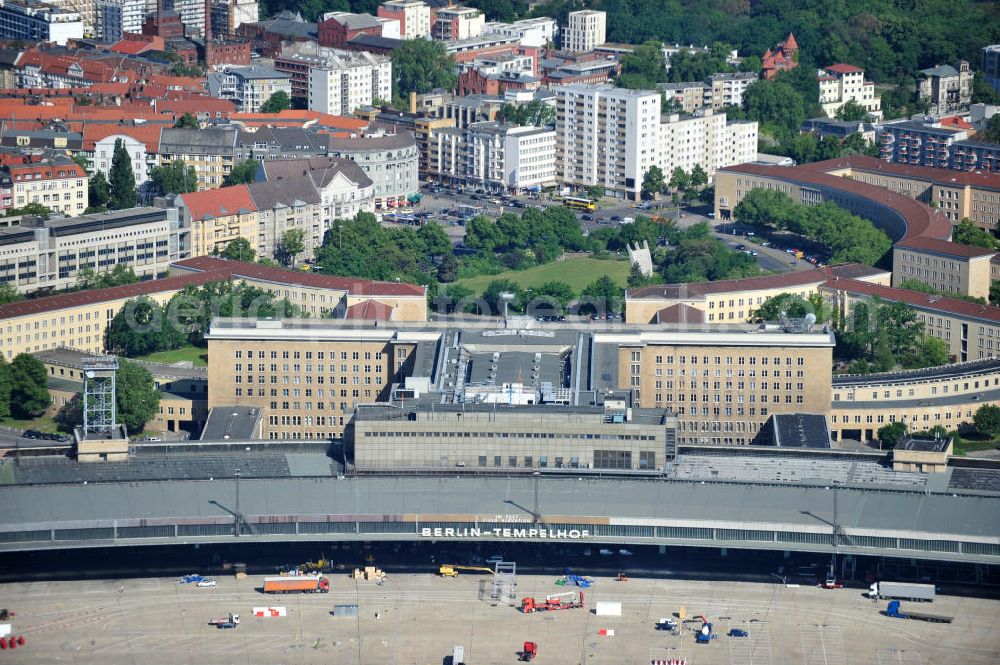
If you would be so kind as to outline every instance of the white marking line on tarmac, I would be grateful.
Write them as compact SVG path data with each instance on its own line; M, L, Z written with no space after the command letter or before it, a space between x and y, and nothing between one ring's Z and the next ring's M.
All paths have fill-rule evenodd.
M841 632L839 626L817 625L800 625L800 637L805 658L804 665L848 665L842 642Z
M883 649L876 652L877 658L877 665L923 665L922 657L919 652L910 650Z

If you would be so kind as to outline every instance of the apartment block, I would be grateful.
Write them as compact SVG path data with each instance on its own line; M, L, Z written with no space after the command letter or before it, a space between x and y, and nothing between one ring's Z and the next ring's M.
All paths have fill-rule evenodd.
M260 257L277 257L283 235L290 230L302 231L304 249L300 255L292 258L298 260L313 257L315 249L321 246L327 226L324 222L322 200L319 192L307 178L286 181L256 182L247 185L249 196L257 213L258 227L252 239L248 238Z
M881 98L875 94L874 83L865 80L863 69L848 64L834 64L820 70L817 75L819 90L819 102L825 114L829 117L834 117L839 109L850 100L864 107L874 118L881 118Z
M421 0L389 0L378 7L377 16L384 18L398 20L400 27L400 39L431 38L431 28L432 24L430 7Z
M77 10L36 0L5 0L0 7L0 38L10 40L20 40L31 43L51 42L64 46L68 40L83 38L85 32L91 32L92 18L83 16Z
M583 188L594 186L602 187L609 196L637 199L641 191L642 180L649 167L659 164L660 95L654 91L620 89L609 85L568 85L556 88L556 164L557 178L570 187Z
M434 174L449 182L483 186L492 191L522 191L555 183L555 132L549 128L517 127L490 122L472 123L467 129L446 129L435 134L438 172Z
M166 274L170 263L188 256L189 246L187 234L172 211L153 208L136 208L127 210L45 221L37 224L0 228L0 281L25 294L73 288L83 270L106 272L119 265L130 268L141 278L154 278Z
M659 129L658 143L659 151L657 163L664 173L670 173L678 167L689 173L697 166L701 166L711 178L717 170L732 165L753 161L756 155L758 127L756 122L739 121L727 123L726 113L715 113L710 109L705 109L690 116L676 114L662 117Z
M373 183L374 206L376 210L389 209L406 205L410 196L419 192L419 155L417 145L411 133L405 131L394 134L381 134L352 137L329 136L328 151L329 156L350 160L357 164Z
M308 75L308 109L335 115L350 115L361 106L370 106L378 100L392 100L392 64L390 58L365 52L324 51L324 64L310 67Z
M436 10L432 28L432 39L444 41L463 40L476 37L482 34L485 21L485 16L481 10L475 8L453 5Z
M225 176L229 174L234 163L238 130L234 128L187 129L170 127L161 129L159 151L160 164L166 165L176 160L181 161L195 169L199 190L214 189L221 186Z
M720 73L711 75L706 83L710 86L711 93L710 97L711 101L710 105L714 110L719 110L727 106L743 106L743 96L748 86L758 78L753 72L738 72L736 73Z
M517 38L521 46L540 48L550 44L554 44L559 33L558 24L554 19L545 17L518 20L512 23L489 22L484 24L482 32L486 34L499 34Z
M102 40L109 43L121 40L125 33L140 34L146 13L146 0L97 0L95 12L96 18L96 35Z
M929 104L928 111L931 115L939 116L968 111L972 95L972 86L974 75L967 61L958 61L954 66L946 64L927 69L921 70L917 83L918 100Z
M261 168L258 174L258 181L293 181L297 179L306 179L319 191L323 209L323 219L327 229L333 220L353 218L357 213L363 211L370 212L374 211L374 183L353 160L328 157L313 157L306 159L268 160L261 163Z
M208 83L211 96L232 101L239 112L256 113L271 96L278 92L282 92L291 97L291 81L288 75L273 68L261 65L247 67L230 67L218 72L208 73Z
M606 41L606 26L607 16L606 12L593 10L582 10L569 13L567 26L562 34L562 48L567 51L574 52L582 52L591 51L596 47Z
M114 153L116 142L121 141L131 161L136 184L140 188L148 182L151 169L158 165L158 153L161 127L149 126L118 127L114 125L88 124L84 126L84 150L88 155L92 169L109 175Z
M50 162L21 164L8 166L8 170L12 183L13 195L12 200L14 209L33 203L40 204L54 211L69 216L80 215L89 206L88 193L88 178L86 173L77 163L65 158L58 158Z
M231 241L242 238L256 246L259 224L257 210L246 184L231 187L187 193L177 197L175 204L183 224L190 229L191 257L205 256L221 253Z

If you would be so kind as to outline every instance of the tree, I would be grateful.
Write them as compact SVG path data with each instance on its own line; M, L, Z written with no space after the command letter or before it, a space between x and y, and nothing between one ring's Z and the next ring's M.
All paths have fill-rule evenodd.
M260 113L277 113L291 108L291 101L289 95L284 90L279 90L274 93L260 106Z
M248 263L253 263L255 259L256 253L248 240L242 237L238 237L228 243L219 255L222 258L240 261Z
M51 399L47 387L47 378L45 366L40 360L26 353L15 356L10 366L10 373L12 378L10 403L13 415L23 418L34 418L43 413L51 405Z
M696 188L700 189L708 184L708 174L702 167L700 164L696 164L692 169L690 176L690 186Z
M120 138L116 139L109 179L110 191L108 207L113 210L120 210L136 207L138 200L135 178L130 157L123 142Z
M588 186L585 190L586 194L591 200L598 201L604 197L605 191L603 187L599 185L592 186Z
M802 318L813 309L812 304L799 296L789 293L781 293L767 299L759 308L752 313L750 318L751 322L778 321L783 313L790 318Z
M1000 143L1000 112L992 116L987 122L983 130L977 134L976 139L994 143Z
M449 252L442 257L438 266L437 275L439 282L453 282L458 278L459 262L453 253Z
M620 87L632 89L655 89L658 83L667 81L669 77L661 43L657 41L650 41L635 47L621 58L621 73L617 79L616 84Z
M174 127L178 128L199 129L199 124L196 118L190 112L185 112L182 116L176 119Z
M581 296L586 298L586 302L599 314L610 313L619 314L623 305L622 290L609 276L605 275L586 286L581 293ZM581 298L581 306L585 299Z
M676 191L682 191L688 189L691 185L691 177L684 171L682 167L678 166L673 171L669 182L669 186Z
M98 272L91 268L85 268L78 273L76 288L80 290L98 289L135 283L141 281L132 268L122 264L117 264L114 268L102 272Z
M989 232L978 227L969 218L963 218L958 224L954 226L952 236L955 243L991 249L995 249L997 245L995 238Z
M867 109L852 99L843 104L835 113L836 119L843 121L860 121L864 120L868 117L868 113Z
M750 83L744 94L744 108L748 119L758 121L764 127L780 132L797 134L800 126L806 117L805 106L802 95L787 81L770 81L762 80Z
M1000 281L994 280L991 283L989 294L989 303L992 305L1000 305Z
M223 186L231 186L241 184L248 184L255 181L260 164L256 159L250 158L233 166L229 174L224 177Z
M575 292L568 284L558 281L550 281L543 284L535 290L535 295L541 298L547 298L558 302L562 307L566 307L576 296Z
M507 311L521 311L523 306L524 293L517 283L508 279L498 279L490 282L482 294L482 298L491 310L487 314L493 316L502 316L505 310L504 302L500 294L507 293L513 294L514 298L508 301Z
M0 304L3 304L23 300L23 296L8 282L0 284Z
M912 369L941 366L950 363L950 358L949 347L945 341L939 338L933 336L925 335L920 339L912 356L905 363L906 367Z
M304 240L305 234L302 228L289 228L282 235L276 253L281 262L285 265L295 266L296 256L305 250Z
M394 89L398 97L405 100L411 92L425 93L437 88L453 90L457 81L454 58L446 51L442 42L417 38L405 41L401 46L393 50L391 57L395 84Z
M883 426L878 429L877 434L882 446L886 449L893 449L907 432L907 424L902 421L897 421Z
M555 108L539 100L533 100L526 104L506 103L501 107L497 117L498 122L520 126L535 126L539 127L553 125L555 120Z
M198 182L194 166L187 166L183 160L177 160L162 166L153 167L150 172L150 179L160 194L180 194L197 191Z
M115 316L105 330L105 347L108 352L133 357L178 348L184 344L184 336L173 323L159 304L143 296L133 300L129 300Z
M643 179L642 190L644 197L649 198L654 198L665 189L665 185L663 172L658 165L653 165L647 171Z
M98 170L88 181L88 199L90 207L99 208L107 206L110 196L110 186L104 173Z
M47 218L52 213L51 209L37 202L31 202L19 208L14 208L7 210L4 217L27 216L38 216Z
M419 228L417 235L420 240L424 243L427 254L436 257L443 257L452 253L452 246L451 241L441 225L436 222L430 221Z
M145 368L133 362L121 361L116 376L116 402L118 419L126 428L129 434L137 434L143 431L146 423L153 419L158 410L161 395L150 372Z
M893 369L896 363L896 359L891 350L885 329L879 331L873 351L873 359L878 371L885 372Z
M994 405L984 404L978 408L973 418L973 423L976 429L981 433L994 438L1000 435L1000 407Z

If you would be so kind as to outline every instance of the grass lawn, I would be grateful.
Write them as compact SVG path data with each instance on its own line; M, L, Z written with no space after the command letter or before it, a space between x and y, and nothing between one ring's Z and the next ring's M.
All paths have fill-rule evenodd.
M1000 444L1000 440L996 439L990 439L981 435L973 434L959 435L955 434L954 447L954 454L958 456L964 456L978 451L991 450L996 449Z
M22 420L13 418L7 419L0 422L3 426L17 429L28 430L36 430L46 432L55 433L59 431L58 426L52 417L43 415L33 419Z
M575 292L580 293L586 286L603 276L608 274L621 288L625 286L630 270L630 261L603 260L588 258L571 258L561 261L557 261L519 271L507 271L494 275L481 275L456 282L478 294L482 293L490 282L497 279L511 279L524 288L536 288L547 282L556 281L567 283Z
M187 361L192 362L194 366L207 366L207 350L199 347L189 346L178 349L167 351L159 352L136 358L135 359L166 364L173 364L178 362Z

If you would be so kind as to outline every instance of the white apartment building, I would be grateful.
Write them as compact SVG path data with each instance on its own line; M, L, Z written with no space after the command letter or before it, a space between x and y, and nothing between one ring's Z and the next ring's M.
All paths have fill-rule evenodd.
M759 78L757 72L738 72L736 73L719 73L711 75L706 83L710 88L710 106L717 111L727 106L741 106L743 102L743 96L748 86Z
M848 64L834 64L818 71L817 76L819 88L819 102L825 114L830 118L834 117L839 109L849 101L854 101L863 107L878 120L882 115L880 97L875 94L874 82L865 81L863 69Z
M95 142L92 164L93 170L104 173L106 177L109 175L114 153L116 141L121 140L127 153L131 159L136 185L140 187L149 180L149 172L156 164L157 155L153 154L148 154L146 145L142 142L131 136L124 134L115 134L103 138Z
M146 13L146 0L97 0L96 11L96 36L106 42L115 42L122 39L124 33L141 33L143 21Z
M289 75L262 64L248 67L230 67L220 72L212 72L207 76L211 96L232 101L240 112L256 113L271 96L280 91L291 97L291 81Z
M40 42L53 42L59 45L65 45L68 39L78 39L91 32L93 2L80 2L81 8L77 9L77 3L67 0L56 1L49 3L32 0L3 0L0 4L0 39L20 40L36 44ZM83 14L84 9L89 10L89 17Z
M640 195L643 177L651 165L659 164L658 143L660 119L660 95L657 91L620 89L610 85L573 84L555 88L556 104L556 177L568 186L582 188L599 185L610 196L636 199Z
M553 19L548 17L523 19L512 23L490 22L483 25L483 34L498 34L517 38L521 46L542 48L547 44L554 44L559 31L557 22Z
M474 8L457 6L451 6L437 10L432 30L432 37L436 40L447 41L462 40L477 37L482 34L485 21L485 17L482 11Z
M659 129L659 166L667 177L678 166L689 174L697 164L712 178L719 168L754 161L757 149L757 122L728 122L725 113L715 113L709 108L692 115L674 114L662 117Z
M361 106L372 105L375 100L392 100L392 61L387 57L365 52L354 52L328 50L326 54L326 62L324 66L310 68L308 80L308 106L310 110L336 115L350 115Z
M174 0L174 4L173 9L179 13L181 22L185 27L186 33L200 36L204 35L205 21L205 0Z
M556 168L555 155L556 135L555 130L545 127L512 127L506 130L504 138L504 183L511 190L523 190L548 186L556 183Z
M377 16L384 18L398 20L400 24L400 35L402 39L431 38L431 8L421 0L389 0L380 6L377 11Z
M259 5L257 0L230 0L229 6L230 10L230 18L231 30L234 32L241 24L248 23L256 23L260 21L259 10Z
M568 13L568 25L563 33L562 48L567 51L574 52L583 52L590 51L606 41L606 12L593 10L583 10Z

